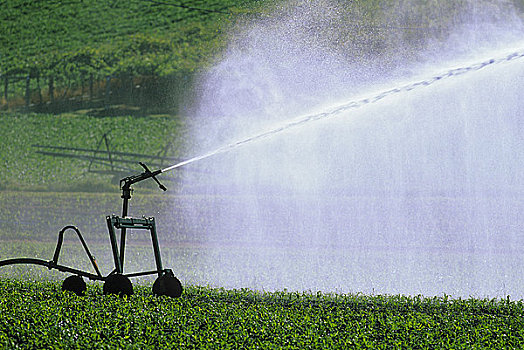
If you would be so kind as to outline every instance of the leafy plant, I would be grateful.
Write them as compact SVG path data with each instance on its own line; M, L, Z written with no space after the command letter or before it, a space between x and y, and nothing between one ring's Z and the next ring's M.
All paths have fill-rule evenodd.
M89 284L86 296L82 297L60 291L60 284L51 282L11 280L2 279L0 283L0 346L7 348L70 348L87 347L95 349L114 348L138 348L142 349L172 347L212 349L217 348L286 348L294 349L315 348L452 348L460 349L481 348L518 348L523 346L523 303L506 300L493 300L434 298L391 296L342 295L279 292L275 293L264 293L247 290L229 290L187 286L180 299L157 298L151 295L150 286L139 286L131 298L102 296L100 284Z

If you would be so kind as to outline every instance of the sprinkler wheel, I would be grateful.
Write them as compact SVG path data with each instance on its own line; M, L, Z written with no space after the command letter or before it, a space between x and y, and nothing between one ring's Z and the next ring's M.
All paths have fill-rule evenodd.
M108 276L104 283L103 288L103 294L106 295L111 294L115 294L121 296L125 296L123 295L129 296L133 294L133 287L131 282L128 277L121 274L114 274L109 276Z
M69 291L74 293L79 296L82 296L86 290L86 284L82 278L82 277L77 275L73 275L68 277L63 281L62 286L62 291Z
M181 296L183 288L180 281L171 273L166 273L156 279L153 285L152 290L153 294L159 296L168 296L173 298L177 298Z

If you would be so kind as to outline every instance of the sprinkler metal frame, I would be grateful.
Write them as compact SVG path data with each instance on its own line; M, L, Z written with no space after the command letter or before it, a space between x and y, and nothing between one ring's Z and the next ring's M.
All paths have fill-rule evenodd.
M0 261L0 266L19 264L29 264L38 265L72 274L62 283L62 289L74 292L75 294L82 295L86 289L85 283L81 277L104 282L104 294L133 295L133 289L129 278L155 274L159 274L153 285L153 293L157 295L166 295L172 297L179 297L182 293L183 288L180 282L174 275L171 269L163 268L155 221L154 217L133 218L128 216L129 204L133 190L131 186L136 183L151 178L156 182L161 190L166 191L167 189L156 177L163 170L150 171L144 163L138 162L145 169L142 173L126 177L120 180L121 198L123 199L122 216L110 215L106 219L115 269L106 276L102 276L95 258L91 253L80 231L76 226L68 225L60 230L52 261L35 258L13 258ZM127 229L137 229L148 230L151 235L153 250L156 266L156 270L124 274L124 263ZM85 271L59 264L58 262L64 235L67 230L73 230L77 235L93 267L95 273ZM118 245L116 231L120 229L120 245Z

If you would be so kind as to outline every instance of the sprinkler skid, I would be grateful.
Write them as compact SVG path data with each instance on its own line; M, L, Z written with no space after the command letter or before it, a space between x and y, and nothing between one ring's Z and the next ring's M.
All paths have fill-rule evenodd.
M107 225L115 268L109 275L104 277L101 273L94 257L91 253L82 235L77 227L70 225L64 227L59 233L57 245L51 261L34 258L14 258L0 261L0 266L19 264L34 264L73 274L66 279L62 285L62 290L68 290L80 295L84 293L86 287L82 277L104 282L103 294L110 294L129 295L133 294L133 288L129 278L155 274L159 274L153 285L153 293L157 295L166 295L172 297L179 297L182 292L182 286L180 282L174 275L171 269L163 269L159 245L154 217L133 218L128 217L129 201L133 192L132 185L141 181L151 178L156 182L161 190L166 191L166 187L160 183L156 176L164 171L160 170L151 171L143 162L138 163L145 169L143 173L126 177L120 180L121 198L123 199L122 216L111 215L106 217ZM156 266L156 270L124 274L125 246L127 229L149 230L151 236ZM64 233L68 230L75 231L94 269L96 274L58 264ZM117 242L116 230L120 230L120 246Z

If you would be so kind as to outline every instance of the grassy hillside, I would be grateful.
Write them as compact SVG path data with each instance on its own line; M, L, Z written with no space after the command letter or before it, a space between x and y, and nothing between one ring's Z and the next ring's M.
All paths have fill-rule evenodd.
M181 2L170 2L135 0L128 1L118 0L97 1L93 0L77 1L38 1L11 0L2 2L0 48L3 74L12 74L29 69L44 76L52 73L70 76L89 73L105 75L127 72L166 74L173 71L194 69L204 62L213 48L222 28L235 15L246 11L251 3L256 1L243 0L185 1L182 6L175 6Z
M5 107L50 103L88 96L91 102L106 93L106 86L111 83L111 97L114 101L123 94L127 100L137 100L141 104L153 99L159 92L168 88L172 90L182 89L195 70L204 67L224 44L223 32L238 15L254 10L255 0L242 0L186 1L182 3L173 1L124 0L44 1L7 0L1 3L0 22L0 77L2 84L1 104ZM168 97L151 102L169 104Z

